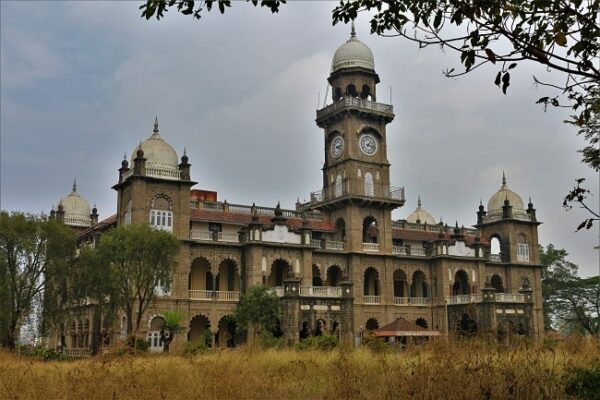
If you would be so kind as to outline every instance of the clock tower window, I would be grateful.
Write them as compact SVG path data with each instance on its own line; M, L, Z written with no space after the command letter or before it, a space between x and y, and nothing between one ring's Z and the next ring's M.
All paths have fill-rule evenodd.
M365 196L373 197L374 195L374 183L372 174L370 172L366 172L364 176L364 192Z
M149 222L150 226L156 229L163 230L170 232L174 231L173 230L173 213L171 203L167 197L161 196L156 196L152 203L152 206L150 212L150 220Z

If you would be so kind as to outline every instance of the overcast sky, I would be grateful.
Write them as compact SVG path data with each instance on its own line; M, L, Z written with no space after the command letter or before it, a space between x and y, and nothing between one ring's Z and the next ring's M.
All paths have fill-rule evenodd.
M278 15L238 2L224 16L213 12L196 21L171 11L161 22L141 20L137 2L15 2L1 1L1 15L1 191L1 209L47 213L53 204L69 193L74 176L81 194L98 208L101 218L109 217L116 209L116 193L109 188L116 182L123 152L129 157L134 146L152 133L154 118L158 114L161 134L180 154L186 146L198 188L218 191L220 200L238 203L293 207L297 198L307 199L311 191L321 189L324 135L314 122L318 95L323 103L333 51L349 37L349 26L331 26L331 10L337 3L297 1L282 7ZM396 118L388 127L388 157L392 165L392 185L405 187L407 202L393 217L404 218L415 208L419 193L425 208L437 219L469 226L475 223L477 207L499 189L502 170L506 171L509 187L521 195L526 204L530 195L542 224L539 229L541 243L566 248L584 276L599 273L598 228L574 233L574 229L587 214L576 209L566 213L561 204L575 178L584 177L595 196L589 202L598 208L599 188L598 175L582 165L576 150L584 145L573 129L561 123L569 113L543 110L534 100L552 92L534 86L532 75L553 79L554 74L534 65L520 65L512 74L512 84L506 97L493 83L496 69L484 69L454 80L442 77L441 70L458 66L456 53L444 54L435 48L421 50L402 39L371 36L368 31L368 17L357 20L357 36L372 49L380 79L378 101L393 103Z

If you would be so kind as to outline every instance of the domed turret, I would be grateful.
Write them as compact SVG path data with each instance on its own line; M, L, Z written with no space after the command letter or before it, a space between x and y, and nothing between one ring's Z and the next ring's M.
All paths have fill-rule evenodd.
M524 204L520 196L512 190L508 188L504 172L503 171L502 181L502 185L500 189L495 193L491 196L488 202L488 212L502 210L503 205L505 204L505 200L508 200L509 204L516 210L524 210Z
M412 223L418 223L432 225L436 224L435 220L432 215L423 208L422 208L420 196L419 195L417 208L406 218L407 222Z
M155 120L153 134L147 139L135 148L132 152L131 164L134 165L135 158L138 154L139 150L142 150L142 155L146 160L145 165L145 175L167 179L179 179L179 162L177 154L171 145L164 141L159 134L157 117Z
M331 72L346 68L363 68L373 71L375 70L374 57L370 48L356 38L354 26L353 24L352 27L351 36L349 40L338 48L335 53L332 62Z
M76 179L73 184L72 192L67 196L61 199L59 203L62 207L64 212L64 222L66 225L87 227L91 225L91 208L89 202L80 195L77 191Z

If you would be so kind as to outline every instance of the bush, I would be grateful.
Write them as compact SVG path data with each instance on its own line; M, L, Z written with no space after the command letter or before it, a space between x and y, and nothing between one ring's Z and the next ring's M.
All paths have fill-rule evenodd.
M375 353L381 353L389 351L390 349L389 345L384 342L383 339L379 339L374 336L368 335L363 335L362 341L362 345L369 349L371 351Z
M212 334L209 330L205 330L199 339L195 341L186 343L183 349L183 355L189 355L193 356L206 353L210 348L209 343L211 342L211 338Z
M259 345L260 343L261 348L265 349L270 348L278 348L278 349L283 347L284 341L283 337L278 338L274 336L272 332L265 330L260 333L258 337Z
M586 400L596 400L600 399L600 361L596 361L589 369L580 367L567 369L563 378L565 382L565 393L577 399Z
M330 351L334 349L339 345L339 341L336 336L326 335L310 337L304 339L295 345L296 350L300 350L315 349L323 351Z
M150 344L147 340L143 339L136 339L135 344L135 349L143 352L147 351L150 346Z

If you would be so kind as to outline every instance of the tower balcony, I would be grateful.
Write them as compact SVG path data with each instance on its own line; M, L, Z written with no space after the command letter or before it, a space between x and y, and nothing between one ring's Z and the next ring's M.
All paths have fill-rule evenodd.
M350 190L352 183L348 181L343 184L338 184L310 193L309 207L315 208L335 203L339 201L351 198L354 200L358 200L364 203L372 203L391 204L395 206L401 206L405 203L404 191L404 187L399 187L384 185L372 184L352 188L358 190Z
M339 114L350 112L353 113L359 113L375 119L384 119L388 123L394 119L393 106L355 97L345 97L317 111L317 116L316 121L319 126L324 122L335 117Z

